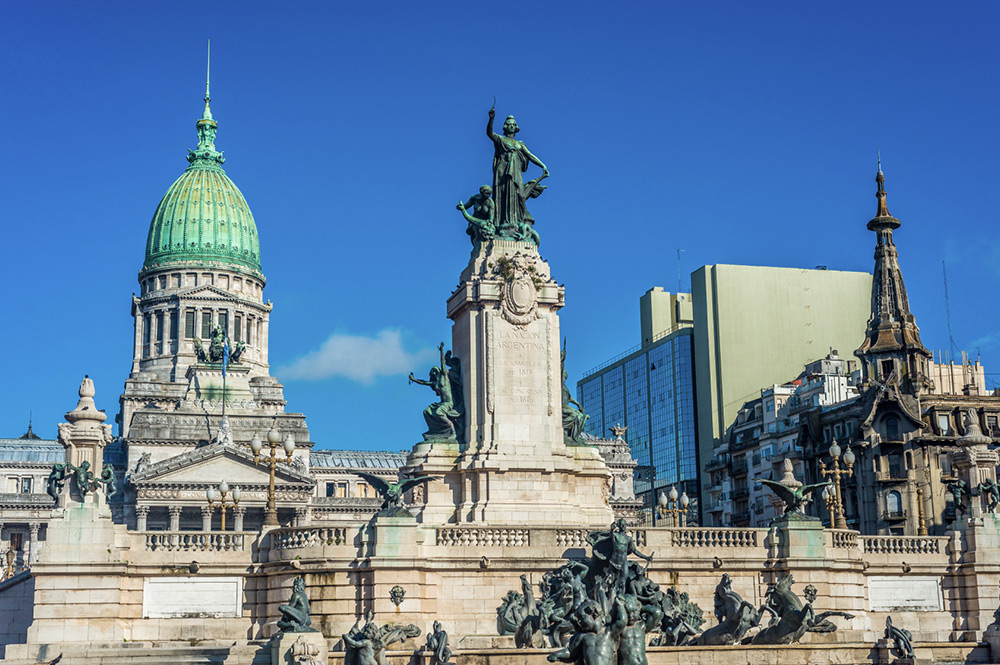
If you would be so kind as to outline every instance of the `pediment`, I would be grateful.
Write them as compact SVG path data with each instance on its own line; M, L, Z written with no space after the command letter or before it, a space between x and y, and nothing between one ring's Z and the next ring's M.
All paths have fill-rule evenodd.
M177 293L178 297L183 298L223 298L227 300L240 300L242 299L230 292L210 284L203 284Z
M162 461L134 474L130 482L137 486L153 484L216 484L223 480L234 486L267 485L269 481L269 468L262 463L254 464L252 454L242 448L220 444L212 444ZM304 470L279 463L275 470L275 480L278 485L315 485L315 479Z

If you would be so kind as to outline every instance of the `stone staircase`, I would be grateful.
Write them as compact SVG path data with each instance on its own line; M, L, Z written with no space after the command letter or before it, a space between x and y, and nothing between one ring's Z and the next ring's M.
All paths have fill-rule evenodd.
M61 655L58 665L270 665L270 646L264 643L236 644L201 644L190 646L141 642L128 642L117 644L75 644L58 647L50 654L44 654L37 659L1 659L0 665L37 665L51 662Z

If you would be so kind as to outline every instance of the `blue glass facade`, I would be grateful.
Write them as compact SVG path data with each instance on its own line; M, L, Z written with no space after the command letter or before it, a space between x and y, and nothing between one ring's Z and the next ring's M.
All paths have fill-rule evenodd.
M590 416L586 429L587 433L600 438L608 437L609 428L618 423L629 426L626 437L636 460L644 471L637 472L635 490L643 494L649 508L660 490L675 485L693 499L699 495L699 474L696 443L696 419L692 329L683 329L583 378L578 384L578 399Z

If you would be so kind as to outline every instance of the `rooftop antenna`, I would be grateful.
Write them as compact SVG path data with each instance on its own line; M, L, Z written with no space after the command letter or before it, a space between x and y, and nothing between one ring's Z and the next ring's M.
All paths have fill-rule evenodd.
M679 248L677 250L677 263L678 283L678 287L677 294L683 293L682 282L681 259L681 253L687 251Z
M953 338L951 322L947 281L946 264L944 260L942 260L942 265L944 292L946 318L948 333L948 337L950 345L950 352L953 358L958 347L957 346Z

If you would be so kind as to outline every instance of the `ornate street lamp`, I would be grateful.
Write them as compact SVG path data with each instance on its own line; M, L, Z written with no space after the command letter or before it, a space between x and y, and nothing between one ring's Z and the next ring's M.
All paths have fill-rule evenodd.
M9 549L5 554L6 565L4 569L2 579L10 579L14 574L14 564L16 556L16 552L12 549Z
M664 520L668 515L673 517L673 526L684 526L681 522L682 516L686 515L689 503L689 499L685 492L679 496L675 486L672 487L668 495L661 491L658 501L658 517Z
M269 467L269 481L267 501L264 522L264 526L279 526L275 498L275 473L276 465L280 461L290 465L295 447L294 435L288 434L281 445L287 457L283 460L278 459L277 446L282 440L280 433L274 425L266 436L270 451L270 456L264 460L264 464ZM260 464L260 454L263 449L263 445L259 437L255 435L250 442L251 449L254 454L254 464Z
M832 460L832 468L828 469L822 459L818 462L820 475L825 478L832 478L833 494L832 498L835 518L835 529L847 529L846 521L844 516L843 491L841 484L841 476L851 477L853 473L853 465L856 458L849 446L843 456L844 468L841 468L839 462L842 450L835 439L829 449L829 454Z
M221 495L220 507L221 511L221 530L226 531L226 512L229 505L226 500L227 494L230 494L230 487L224 479L218 486L218 491ZM242 494L240 488L237 486L232 489L231 495L233 500L231 505L234 510L238 509L240 499ZM215 499L216 492L216 488L210 486L206 490L206 497L208 501L209 509L212 510Z

